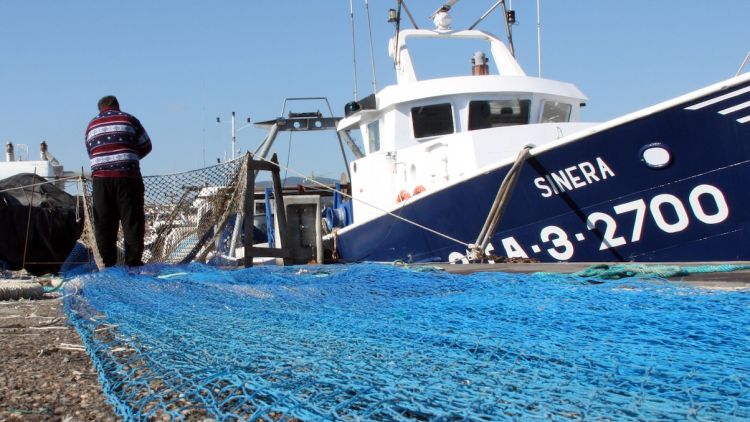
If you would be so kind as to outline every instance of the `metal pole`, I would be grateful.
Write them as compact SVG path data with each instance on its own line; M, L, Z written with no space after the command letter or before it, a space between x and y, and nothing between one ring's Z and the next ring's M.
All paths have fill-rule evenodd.
M745 58L740 67L735 75L735 76L739 76L750 58L750 53L749 51Z
M537 27L538 49L538 77L541 77L542 72L541 71L541 29L540 6L540 0L537 0Z
M499 0L476 21L467 29L471 30L473 29L480 23L491 13L502 3L504 3L504 0ZM507 17L506 19L506 24L507 22Z
M377 90L376 71L374 53L372 33L371 25L371 21L368 0L365 0L365 5L367 16L368 26L369 40L370 58L371 64L372 78L371 82L372 86L373 94L375 94ZM355 97L355 102L357 99Z
M358 79L357 74L356 53L355 30L354 14L353 7L353 0L350 0L349 4L350 6L351 29L352 35L353 64L354 82L354 92L353 90L354 98L355 102L358 98Z
M256 173L253 168L253 156L246 153L245 164L246 180L244 201L243 203L244 227L244 261L243 263L245 268L253 267L253 255L252 248L255 242L253 236L254 232L253 228L254 220L254 204L255 178ZM236 228L241 221L238 218Z
M409 18L411 22L414 27L414 29L419 29L419 28L414 18L410 12L407 6L405 1L401 1L403 2L401 3Z
M232 135L232 154L231 158L233 161L236 157L236 116L234 110L231 114L232 128L231 137Z

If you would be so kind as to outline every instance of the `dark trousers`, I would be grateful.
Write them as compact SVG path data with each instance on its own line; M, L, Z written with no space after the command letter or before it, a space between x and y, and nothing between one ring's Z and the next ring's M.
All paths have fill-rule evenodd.
M97 244L105 266L109 267L117 264L117 248L116 244L119 224L122 224L124 238L125 264L129 266L140 266L144 247L145 222L144 205L144 185L141 178L121 178L93 177L93 206L95 233Z

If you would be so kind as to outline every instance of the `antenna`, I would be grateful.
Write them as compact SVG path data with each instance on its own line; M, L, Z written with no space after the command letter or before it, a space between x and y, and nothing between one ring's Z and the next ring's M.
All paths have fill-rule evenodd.
M541 66L542 68L541 61L541 28L540 5L540 0L537 0L537 33L538 43L537 41L538 47L538 77L541 77Z
M354 92L353 90L354 98L355 102L358 98L358 80L357 76L356 55L355 31L355 27L353 5L353 0L349 1L350 10L352 37L353 62L354 87Z
M402 0L398 0L397 6L397 10L389 9L389 22L395 23L396 34L395 37L395 43L396 53L394 58L396 67L399 68L400 66L400 55L399 40L400 28L401 14Z
M448 0L445 4L440 7L434 12L429 16L429 20L433 20L435 16L436 15L441 12L446 12L450 10L458 1L459 0Z
M373 94L375 94L377 90L376 71L374 53L372 32L370 11L369 10L369 1L365 0L365 6L367 17L369 38L370 58L371 64L372 78L371 82L372 86Z

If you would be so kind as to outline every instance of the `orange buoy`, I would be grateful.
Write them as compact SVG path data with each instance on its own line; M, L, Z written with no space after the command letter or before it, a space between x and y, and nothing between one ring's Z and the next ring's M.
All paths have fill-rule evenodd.
M401 190L398 195L396 201L398 203L399 203L406 200L410 198L412 196L405 190Z
M417 195L421 193L426 191L426 188L422 185L418 185L414 188L413 193L413 195Z

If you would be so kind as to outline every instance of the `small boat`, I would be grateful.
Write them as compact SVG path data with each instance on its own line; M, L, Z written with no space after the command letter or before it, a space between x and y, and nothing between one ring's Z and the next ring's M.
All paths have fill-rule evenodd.
M5 270L17 271L24 269L35 276L58 272L75 245L82 232L84 224L79 199L65 191L65 182L76 178L73 173L64 171L63 167L48 150L46 142L40 143L40 160L28 160L28 146L6 143L6 160L0 163L0 246L0 271Z
M390 55L394 59L397 83L348 106L346 116L337 123L338 133L348 139L350 131L360 131L365 150L349 164L351 187L351 214L323 241L342 261L464 262L508 257L543 262L626 262L750 261L749 203L746 182L750 178L750 74L746 73L604 123L579 122L587 97L572 84L527 75L502 39L479 29L452 30L446 7L436 13L436 29L404 29L390 40ZM445 42L467 39L485 41L489 55L477 51L467 75L420 80L410 55L410 43L420 37ZM490 74L489 63L498 71Z

